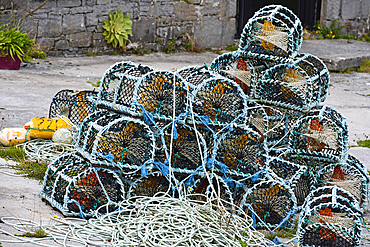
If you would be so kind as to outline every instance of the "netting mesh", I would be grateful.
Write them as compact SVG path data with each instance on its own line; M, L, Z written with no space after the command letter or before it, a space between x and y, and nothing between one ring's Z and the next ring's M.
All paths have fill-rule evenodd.
M362 213L359 209L357 201L351 194L344 190L335 186L331 187L323 187L316 190L312 191L308 198L300 215L297 234L299 237L299 246L317 246L318 242L322 246L359 246L361 238L361 223L360 218Z
M264 181L257 184L250 188L244 196L242 202L244 211L251 213L253 209L252 218L256 219L257 215L260 221L256 223L256 227L263 227L267 226L272 227L292 227L296 205L296 199L292 190L285 184L276 180L277 181Z
M361 208L365 209L367 205L369 198L368 186L369 182L368 177L364 172L355 166L351 165L347 163L339 163L335 164L331 164L324 167L319 171L317 175L318 179L318 186L336 186L342 188L350 193L356 198L359 203Z
M245 110L246 103L246 99L244 94L238 85L234 82L222 77L217 77L206 80L195 89L192 95L191 101L192 105L192 111L199 116L203 116L214 123L227 124L234 122L238 123L242 121L240 117Z
M295 56L301 46L302 40L302 26L300 20L288 9L282 6L274 5L267 8L263 8L256 12L252 18L248 21L243 30L240 41L239 49L251 53L263 54L278 57L282 57Z
M95 168L88 162L78 155L73 153L59 158L49 165L45 175L44 183L40 192L41 196L50 202L53 206L58 208L64 215L73 216L89 217L94 216L97 208L108 203L114 205L123 200L125 196L124 186L119 178L119 172L111 169Z
M124 167L132 167L137 168L144 164L147 160L152 160L154 155L155 140L152 132L146 124L139 120L129 117L105 111L101 111L93 114L82 123L83 128L86 132L80 132L77 138L77 145L76 150L93 163L107 166Z
M88 99L88 97L97 95L98 92L92 91L81 91L65 90L61 90L54 96L50 105L49 112L49 118L56 118L60 116L64 116L68 118L73 124L78 125L94 110L94 106Z
M306 116L298 120L292 129L289 141L289 147L300 152L301 156L305 156L306 158L331 160L338 161L342 159L348 149L348 132L346 120L342 117L337 117L341 115L333 108L326 106L320 106L320 107L312 109Z

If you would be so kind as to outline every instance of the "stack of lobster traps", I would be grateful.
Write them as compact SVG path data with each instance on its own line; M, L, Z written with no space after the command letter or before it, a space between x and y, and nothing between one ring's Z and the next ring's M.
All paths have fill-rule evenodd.
M75 120L79 127L75 142L75 152L58 158L49 166L40 195L66 215L88 217L94 216L100 207L107 204L113 208L124 200L134 196L155 196L159 191L183 199L192 197L196 199L198 194L211 194L214 189L220 198L235 206L234 210L243 210L251 215L254 220L254 226L272 231L282 227L294 227L296 212L301 212L298 225L299 246L313 246L320 240L320 246L358 246L360 242L360 215L367 206L369 179L366 170L359 160L348 154L348 128L345 118L334 108L321 104L328 97L329 73L324 63L314 55L298 53L302 40L302 26L300 20L287 8L275 4L258 10L245 26L237 51L221 55L208 66L192 66L173 72L158 70L149 66L127 62L115 63L103 76L98 93L73 94L69 92L67 97L54 98L51 110Z

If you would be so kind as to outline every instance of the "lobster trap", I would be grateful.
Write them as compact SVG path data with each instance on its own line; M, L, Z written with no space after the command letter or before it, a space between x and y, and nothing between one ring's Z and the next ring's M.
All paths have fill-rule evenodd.
M308 198L300 215L297 234L298 236L298 246L360 246L361 238L361 216L362 214L358 206L358 203L352 195L346 191L335 186L331 187L323 187L316 190L312 191Z
M92 91L83 91L65 90L61 90L53 97L50 105L49 112L49 118L57 118L61 116L67 117L71 122L76 125L80 125L83 120L91 113L93 112L95 108L92 103L88 99L89 97L94 96L98 94L98 92Z
M274 61L285 60L296 55L301 46L302 40L302 26L298 17L291 11L283 6L275 5L271 5L263 8L256 12L253 17L249 19L242 32L239 46L239 50L247 52L248 56L253 57L263 57L264 59Z
M294 219L297 206L295 196L291 188L284 183L278 180L267 180L256 184L244 194L241 207L247 213L253 218L255 227L273 229L272 231L278 228L283 227L291 228L294 224Z
M356 199L360 205L361 209L365 210L369 200L369 177L367 173L347 161L346 163L342 163L330 164L324 167L318 172L317 176L318 186L336 186L345 190L352 194Z
M72 153L59 158L49 165L45 175L43 186L39 194L53 206L59 209L64 215L69 216L91 217L96 216L96 210L101 206L107 204L114 207L125 198L125 189L120 177L119 172L111 169L99 168L94 167L88 162L76 153Z
M106 111L99 111L91 115L82 123L80 132L77 137L75 150L92 163L96 165L121 168L138 169L147 161L153 160L154 156L155 141L153 133L145 123L140 120L130 117Z
M300 156L306 159L321 160L325 160L331 162L336 161L338 162L344 158L348 148L348 129L346 120L334 109L328 106L320 106L314 108L303 117L298 120L294 126L289 137L289 148L298 152Z

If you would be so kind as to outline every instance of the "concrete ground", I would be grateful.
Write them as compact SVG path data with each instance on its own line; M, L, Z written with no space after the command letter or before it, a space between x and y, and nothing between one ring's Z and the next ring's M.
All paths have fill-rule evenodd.
M0 128L9 127L21 127L32 118L39 117L47 117L50 103L52 98L59 90L66 89L84 90L93 88L87 81L95 82L100 79L105 71L116 62L127 60L152 66L159 69L170 70L192 65L210 64L217 54L208 52L199 54L183 53L167 54L157 53L141 56L107 56L85 57L49 57L45 60L39 60L25 66L18 71L0 70ZM347 74L339 73L331 73L330 86L330 94L324 104L334 107L347 119L350 136L349 140L351 147L349 152L359 158L370 170L370 149L366 148L355 147L357 140L369 139L370 133L370 74L352 72ZM59 212L42 202L38 194L41 184L37 181L21 177L14 177L1 172L15 173L12 169L0 168L0 217L6 216L29 219L46 224L50 222L50 216L57 215L61 217ZM340 46L347 45L343 43L327 45L326 51L317 51L316 47L324 46L324 41L304 42L301 52L310 53L319 57L326 56L325 52L330 53L333 61L337 59L339 61L343 55L335 56L337 50L342 50ZM31 243L14 244L3 242L4 239L13 239L9 236L0 234L0 242L3 247L12 246L36 246ZM364 49L363 57L370 56L370 44L366 42L365 46L361 43L360 49ZM12 234L17 233L14 229L0 222L0 230L10 231ZM370 246L370 234L363 233L363 246ZM4 160L0 159L0 166L6 164ZM370 215L366 215L366 221L370 221ZM55 246L52 241L44 242ZM348 59L348 67L352 60Z

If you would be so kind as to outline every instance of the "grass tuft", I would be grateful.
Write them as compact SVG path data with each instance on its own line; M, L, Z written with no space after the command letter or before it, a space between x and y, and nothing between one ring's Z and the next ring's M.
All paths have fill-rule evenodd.
M362 147L365 147L370 148L370 140L359 140L361 141L357 141L357 144Z
M4 158L5 159L9 159L14 161L18 163L13 167L21 174L25 174L27 176L26 177L35 179L41 181L44 179L44 176L48 166L48 164L43 162L28 160L24 151L21 147L8 147L10 148L0 149L0 157Z
M364 60L362 64L357 70L357 72L370 73L370 60Z

